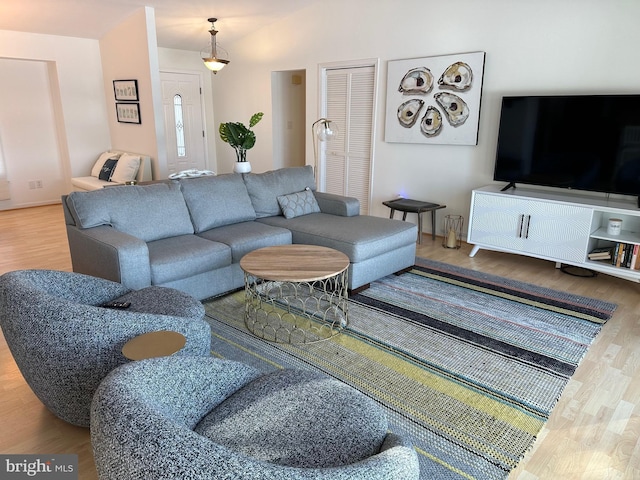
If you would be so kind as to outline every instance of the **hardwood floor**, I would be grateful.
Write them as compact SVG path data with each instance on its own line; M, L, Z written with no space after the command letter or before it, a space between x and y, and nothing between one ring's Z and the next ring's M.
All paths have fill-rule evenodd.
M604 327L571 380L534 447L511 474L510 479L530 480L541 479L640 479L640 298L638 284L603 275L592 278L573 277L555 269L552 263L519 256L481 250L474 259L467 256L471 248L465 243L460 251L441 247L442 238L432 241L430 235L424 235L422 245L418 245L418 256L429 258L573 293L607 300L619 304L615 315ZM79 457L79 479L92 480L97 478L93 463L88 429L71 426L51 415L33 394L20 374L2 336L0 345L0 453L77 453ZM45 268L72 271L61 207L53 205L17 210L0 212L0 274L16 269Z

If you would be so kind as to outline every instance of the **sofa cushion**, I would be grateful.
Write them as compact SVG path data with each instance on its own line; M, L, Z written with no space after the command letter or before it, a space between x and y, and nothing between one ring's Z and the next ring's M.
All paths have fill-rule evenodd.
M184 179L180 181L184 197L190 212L196 234L216 227L253 220L257 217L241 176L237 174L228 174L217 176L207 176L196 178Z
M147 242L180 235L194 234L188 210L178 184L159 183L145 186L116 186L88 192L71 192L67 198L67 204L77 226L82 229L105 225L109 225L120 231L141 239Z
M100 180L96 177L90 176L84 177L74 177L70 180L75 191L89 191L104 188L102 187L113 185L111 183Z
M280 370L263 376L247 384L213 409L195 428L196 432L232 450L261 461L287 466L302 468L328 468L354 463L379 453L387 432L388 424L384 412L374 401L345 384L315 372L298 370Z
M349 217L338 216L322 213L316 213L291 219L287 219L283 217L273 217L258 219L262 223L289 229L292 233L293 244L311 244L333 248L346 254L349 258L351 263L357 263L404 246L416 243L416 227L414 223L364 215Z
M194 235L182 235L153 241L147 244L149 252L149 258L151 274L151 284L159 285L218 269L231 264L231 248L218 242L210 241Z
M151 286L140 289L131 291L111 301L125 303L130 301L130 307L126 308L128 312L134 312L187 318L196 321L203 319L205 313L203 305L187 293L164 287L158 286Z
M278 196L277 199L279 205L285 218L296 218L294 217L320 212L320 208L316 200L313 192L308 188L301 192L297 192L286 195Z
M276 197L302 191L308 188L315 191L315 180L312 166L305 166L303 167L297 167L285 168L259 174L244 174L243 177L247 190L255 211L257 218L281 215L281 210Z
M291 233L288 229L268 225L254 221L249 221L228 225L209 230L198 235L201 237L228 245L231 249L233 263L239 263L242 257L253 250L264 247L275 245L285 245L293 243Z

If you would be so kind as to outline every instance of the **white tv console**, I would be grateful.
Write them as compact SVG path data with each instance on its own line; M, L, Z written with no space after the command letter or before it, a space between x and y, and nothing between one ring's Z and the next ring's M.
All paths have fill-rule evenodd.
M617 200L588 196L558 193L549 191L517 188L502 192L499 185L492 185L473 190L467 241L474 246L470 254L471 258L481 249L485 249L520 254L556 262L556 267L565 264L577 266L633 281L640 282L640 269L617 267L606 261L590 261L587 254L596 248L614 246L618 243L640 245L640 210L634 201ZM606 234L609 217L622 219L622 232L616 236Z

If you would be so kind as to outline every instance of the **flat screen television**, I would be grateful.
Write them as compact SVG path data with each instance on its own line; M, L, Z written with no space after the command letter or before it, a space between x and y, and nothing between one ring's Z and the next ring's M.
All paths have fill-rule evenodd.
M552 96L503 96L494 174L494 180L507 182L505 189L519 183L580 190L639 196L640 192L640 95L556 95Z

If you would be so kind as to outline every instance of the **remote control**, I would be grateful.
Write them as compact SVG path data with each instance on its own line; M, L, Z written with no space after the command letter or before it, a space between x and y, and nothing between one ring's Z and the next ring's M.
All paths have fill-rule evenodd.
M126 309L130 307L131 306L131 302L124 302L112 301L104 304L102 306L107 308L120 309Z

